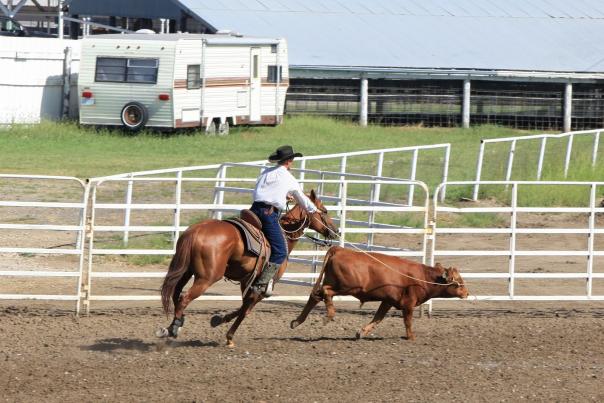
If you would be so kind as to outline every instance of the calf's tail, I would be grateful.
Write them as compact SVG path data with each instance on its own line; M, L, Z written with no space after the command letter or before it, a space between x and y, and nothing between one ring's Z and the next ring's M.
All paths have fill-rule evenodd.
M331 257L335 254L338 247L336 246L332 246L326 253L324 257L324 259L321 271L319 275L313 288L313 293L317 293L319 290L321 286L327 265L328 262Z

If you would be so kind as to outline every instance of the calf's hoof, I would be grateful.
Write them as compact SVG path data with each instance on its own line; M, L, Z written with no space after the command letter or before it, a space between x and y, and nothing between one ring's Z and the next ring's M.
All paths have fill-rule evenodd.
M290 328L293 329L294 329L301 324L298 320L292 320L290 323Z
M227 340L226 345L226 347L230 348L234 348L235 347L235 343L231 340Z
M358 340L363 338L364 336L363 332L360 330L356 332L356 339Z
M323 320L323 325L327 325L329 322L333 321L333 318L328 317L324 317Z
M223 317L219 315L215 315L211 317L210 323L211 327L216 327L222 324L223 322Z

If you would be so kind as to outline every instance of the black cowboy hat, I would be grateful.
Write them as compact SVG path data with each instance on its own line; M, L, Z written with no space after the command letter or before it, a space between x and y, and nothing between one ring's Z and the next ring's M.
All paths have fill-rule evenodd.
M287 160L292 158L304 156L300 153L294 153L293 148L289 145L284 145L276 149L276 151L269 156L268 159L271 162L279 162Z

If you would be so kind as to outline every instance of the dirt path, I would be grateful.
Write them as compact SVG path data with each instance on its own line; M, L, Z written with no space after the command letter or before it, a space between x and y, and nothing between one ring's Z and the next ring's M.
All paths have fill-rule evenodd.
M563 310L544 303L530 308L484 304L466 309L455 307L437 309L433 318L415 318L416 342L410 342L402 338L404 331L399 312L389 316L370 337L359 341L354 340L355 331L372 317L375 306L369 304L362 310L353 309L355 305L340 303L336 321L326 326L322 325L323 308L314 312L307 322L292 332L287 324L302 309L299 304L262 303L242 326L236 337L237 347L232 350L223 346L226 327L211 328L208 321L212 313L222 311L218 306L189 312L184 332L178 340L163 344L152 336L153 329L167 322L158 307L103 311L77 320L67 313L28 308L4 308L0 314L0 394L2 401L176 401L294 401L298 402L357 401L377 402L382 401L604 401L604 307L594 304L574 304Z

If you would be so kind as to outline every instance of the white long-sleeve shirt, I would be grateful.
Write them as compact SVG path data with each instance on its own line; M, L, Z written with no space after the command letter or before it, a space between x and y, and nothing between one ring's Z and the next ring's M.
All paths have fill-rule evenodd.
M267 169L258 177L253 195L253 202L263 202L271 205L281 210L286 209L286 202L288 194L294 197L303 208L311 214L317 210L313 203L304 193L300 185L296 179L284 166L279 165Z

